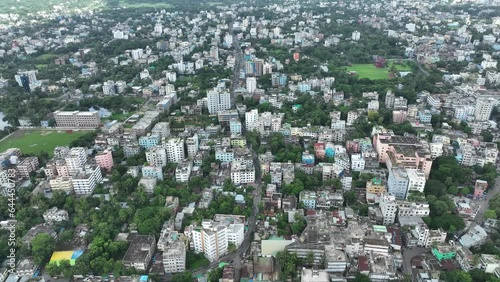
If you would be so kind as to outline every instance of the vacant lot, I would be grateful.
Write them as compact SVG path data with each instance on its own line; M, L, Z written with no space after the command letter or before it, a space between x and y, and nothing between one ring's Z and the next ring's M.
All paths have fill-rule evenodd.
M385 68L377 68L372 64L354 64L351 66L346 68L347 71L356 71L358 78L366 78L374 80L380 79L384 79L388 78L390 66ZM411 67L407 65L402 65L394 64L397 70L402 71L411 71Z
M69 145L74 140L75 140L89 132L90 131L74 131L70 134L65 131L45 130L18 130L6 139L0 142L0 151L3 151L9 148L20 148L23 154L36 154L43 151L47 152L51 157L53 154L54 147Z

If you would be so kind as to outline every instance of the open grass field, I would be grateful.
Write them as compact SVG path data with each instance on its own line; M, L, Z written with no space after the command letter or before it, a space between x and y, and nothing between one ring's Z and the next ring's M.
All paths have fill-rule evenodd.
M3 151L9 148L20 148L23 154L36 154L45 151L51 156L53 155L53 151L55 147L69 145L74 140L75 140L89 132L90 131L74 131L70 134L65 131L47 130L18 130L4 140L0 142L0 151Z
M356 71L358 77L362 79L362 78L366 78L374 80L383 79L388 78L389 71L391 64L388 64L388 67L384 68L377 68L372 64L354 64L351 66L346 68L347 71ZM411 71L411 67L407 65L402 65L394 64L397 70L402 71Z
M133 3L129 1L125 0L122 0L119 2L120 6L120 7L127 8L142 8L140 7L149 8L163 8L167 9L172 7L172 5L168 3L147 3L147 1L146 1L139 3Z
M66 12L89 8L93 10L98 9L104 7L104 0L0 0L0 11L7 13L14 13L23 16L27 15L29 13L48 12L52 12L56 10L62 10Z

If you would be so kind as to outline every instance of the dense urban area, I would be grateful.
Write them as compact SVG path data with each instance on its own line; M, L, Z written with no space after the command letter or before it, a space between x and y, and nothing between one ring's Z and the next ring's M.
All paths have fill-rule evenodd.
M244 1L170 0L0 0L0 18L0 282L37 281L231 282L268 281L335 282L348 281L489 282L500 281L500 183L499 178L500 119L500 0L310 0L256 0Z

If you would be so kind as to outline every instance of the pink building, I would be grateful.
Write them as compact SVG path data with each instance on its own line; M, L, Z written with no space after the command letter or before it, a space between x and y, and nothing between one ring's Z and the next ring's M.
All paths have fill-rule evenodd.
M407 111L401 110L394 110L392 114L393 114L393 123L400 124L404 123L407 119L408 114Z
M60 158L60 160L56 160L56 167L57 175L63 177L69 177L70 175L68 166L66 164L65 160L61 160Z
M476 180L474 188L474 198L482 198L486 190L488 185L487 181L481 180Z
M113 159L111 150L108 150L108 149L104 151L99 153L95 156L95 160L97 164L99 167L104 169L109 172L112 168L114 163L113 164Z
M325 155L325 143L317 142L319 143L315 143L314 146L315 156L320 159L324 159Z
M394 136L389 135L375 134L373 137L373 144L374 148L377 152L379 159L379 163L386 163L389 170L393 167L398 167L416 169L423 170L428 180L432 164L432 158L429 150L424 147L420 141L413 137L407 137L394 135Z

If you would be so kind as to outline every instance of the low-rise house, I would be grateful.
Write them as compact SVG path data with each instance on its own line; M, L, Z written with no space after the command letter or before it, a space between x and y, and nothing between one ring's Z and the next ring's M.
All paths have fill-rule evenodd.
M55 222L66 221L69 219L68 212L65 210L61 210L56 207L53 207L45 212L43 215L44 220L49 223L51 222Z
M140 235L136 233L131 233L127 236L126 240L130 242L129 247L123 258L123 262L124 266L134 268L140 271L144 271L147 269L150 262L153 254L156 248L156 241L153 235Z

